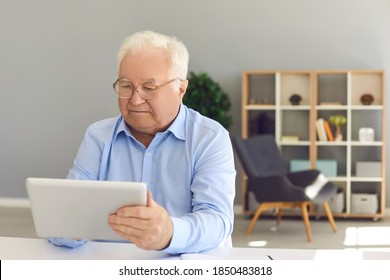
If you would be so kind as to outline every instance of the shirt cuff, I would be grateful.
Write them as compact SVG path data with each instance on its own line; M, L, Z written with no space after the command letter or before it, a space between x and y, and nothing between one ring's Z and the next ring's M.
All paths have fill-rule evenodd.
M83 239L77 240L69 238L48 238L49 242L57 246L64 247L72 248L76 248L83 244L87 241L87 239Z
M168 247L162 250L162 252L173 255L178 254L185 252L188 246L187 241L188 243L188 235L185 233L191 232L191 230L190 226L188 222L180 218L175 217L171 217L173 224L173 235L170 243Z

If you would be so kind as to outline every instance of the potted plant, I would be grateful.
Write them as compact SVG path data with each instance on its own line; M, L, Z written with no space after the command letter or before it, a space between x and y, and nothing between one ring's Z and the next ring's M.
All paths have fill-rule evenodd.
M338 115L333 115L329 117L329 122L335 126L336 128L335 137L335 141L342 141L343 135L342 137L341 127L346 124L347 120L345 116L340 114L336 114Z
M189 107L197 111L203 115L215 120L218 122L228 130L232 123L232 118L229 112L232 104L229 97L225 91L221 88L219 84L212 79L207 73L203 72L198 73L190 72L188 78L189 82L186 93L183 99L183 103Z

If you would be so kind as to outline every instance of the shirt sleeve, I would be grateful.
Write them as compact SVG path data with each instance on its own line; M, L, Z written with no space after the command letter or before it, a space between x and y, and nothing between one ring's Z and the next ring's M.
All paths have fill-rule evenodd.
M190 253L194 253L218 247L225 243L231 241L231 234L233 230L234 213L233 207L235 192L235 178L236 174L233 151L229 135L226 129L222 131L204 138L198 148L198 151L195 156L197 158L194 168L194 174L191 186L192 196L192 213L187 214L182 217L171 217L173 222L174 232L170 245L162 251L171 254Z
M99 180L99 169L100 169L103 146L102 142L97 136L92 125L87 130L84 138L80 146L72 167L69 171L67 178L69 179L92 180Z

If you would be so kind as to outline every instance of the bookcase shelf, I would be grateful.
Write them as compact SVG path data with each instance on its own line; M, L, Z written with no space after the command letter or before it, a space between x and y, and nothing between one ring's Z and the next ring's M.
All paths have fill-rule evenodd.
M332 161L337 163L337 174L333 174L327 178L334 182L343 194L343 210L334 212L335 217L368 217L376 219L384 216L385 204L385 105L385 74L383 70L304 70L272 71L251 70L242 72L242 137L247 138L257 134L273 134L280 149L288 170L292 160L304 160L308 162L310 168L315 168L319 161ZM347 120L346 124L340 128L343 136L342 141L320 141L317 134L316 123L319 118L329 121L329 117L338 114L344 115ZM378 202L378 208L369 213L360 212L356 205L355 194L375 195ZM251 214L257 205L251 206L249 196L246 190L246 179L245 174L242 179L243 201L244 213ZM374 140L366 142L360 139L359 132L361 128L369 128L374 130ZM358 165L366 163L369 168L374 168L372 177L365 174L359 174ZM361 98L363 94L370 94L373 100L371 104L363 104ZM294 94L298 94L301 98L299 104L292 104L290 97ZM324 215L314 209L310 209L310 215ZM330 123L330 134L334 137L335 127Z

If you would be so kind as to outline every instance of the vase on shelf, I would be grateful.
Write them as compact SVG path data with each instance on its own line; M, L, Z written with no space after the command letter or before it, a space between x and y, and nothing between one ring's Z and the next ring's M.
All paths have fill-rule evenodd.
M341 131L341 127L340 126L336 126L335 137L335 139L333 140L337 141L341 141L343 140L343 136Z

